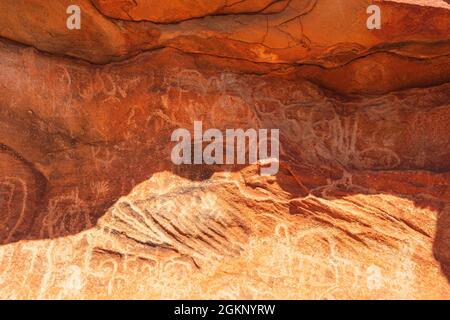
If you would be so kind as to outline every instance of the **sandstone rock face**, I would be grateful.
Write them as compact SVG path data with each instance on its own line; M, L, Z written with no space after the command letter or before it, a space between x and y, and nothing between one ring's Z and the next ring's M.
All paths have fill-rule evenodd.
M234 1L78 0L83 13L81 30L66 29L67 8L72 1L16 1L0 2L0 268L0 299L180 298L185 299L450 299L450 7L446 1L375 1L382 8L382 29L367 30L367 8L374 0L260 0ZM261 163L238 165L176 165L171 161L172 133L179 128L192 129L195 121L201 121L204 128L280 129L280 171L274 176L260 176Z

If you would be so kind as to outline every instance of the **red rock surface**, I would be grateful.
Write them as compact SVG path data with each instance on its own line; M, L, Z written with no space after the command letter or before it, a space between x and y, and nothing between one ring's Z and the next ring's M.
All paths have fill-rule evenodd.
M16 0L0 2L0 298L86 299L91 298L261 298L450 299L450 256L450 12L445 1L378 1L383 13L383 29L372 31L366 29L367 9L372 0L298 0L198 1L187 7L184 1L79 1L83 12L81 31L65 29L66 9L71 1ZM194 121L202 121L204 128L280 128L281 147L280 172L272 177L259 176L258 164L237 166L175 165L170 160L172 132L179 127L192 129Z

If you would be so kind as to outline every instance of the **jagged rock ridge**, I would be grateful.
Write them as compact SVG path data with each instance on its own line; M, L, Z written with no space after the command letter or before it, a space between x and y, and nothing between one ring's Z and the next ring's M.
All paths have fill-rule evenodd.
M422 2L423 7L404 3L380 2L385 19L384 29L371 32L364 28L368 1L200 1L195 8L180 8L177 1L160 4L160 12L144 9L155 1L136 1L136 9L126 1L82 1L83 30L71 32L64 29L66 1L34 1L31 11L29 1L0 3L0 71L0 259L0 298L449 298L450 152L449 115L450 78L448 12L446 3L435 1ZM280 172L274 177L261 177L257 166L176 166L170 161L171 133L177 128L192 128L193 121L202 121L205 128L280 128L281 138ZM41 19L48 14L57 19Z

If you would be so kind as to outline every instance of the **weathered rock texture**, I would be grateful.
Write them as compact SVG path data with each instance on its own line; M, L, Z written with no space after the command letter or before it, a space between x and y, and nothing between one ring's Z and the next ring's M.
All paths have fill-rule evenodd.
M65 29L66 9L73 1L16 0L0 2L0 298L366 298L450 298L450 6L444 1L287 0L209 1L174 1L81 0L82 30ZM170 159L172 131L178 128L192 129L194 121L203 121L204 128L280 128L281 140L280 172L272 177L259 176L258 164L243 166L173 165ZM366 30L367 7L372 1L380 5L383 15L382 30Z

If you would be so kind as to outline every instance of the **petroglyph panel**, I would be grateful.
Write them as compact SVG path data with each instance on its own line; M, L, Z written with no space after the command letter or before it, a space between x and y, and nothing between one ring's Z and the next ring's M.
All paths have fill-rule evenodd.
M39 207L46 188L46 184L45 180L30 164L25 161L16 153L12 149L0 144L0 243L8 243L26 237L32 227L35 214Z
M383 13L381 29L367 30L367 0L297 0L201 1L187 9L183 1L167 1L156 10L147 10L156 1L79 1L83 19L80 31L65 28L66 8L61 1L35 1L30 12L26 1L0 3L0 36L20 42L0 39L0 299L172 298L193 299L379 299L450 298L449 218L450 184L450 84L448 4L420 0L420 6L389 1L378 2ZM204 129L279 129L281 149L278 175L266 177L259 175L262 163L238 165L173 165L170 156L173 145L171 135L177 128L193 129L194 121L201 121ZM64 30L43 17L56 17Z

